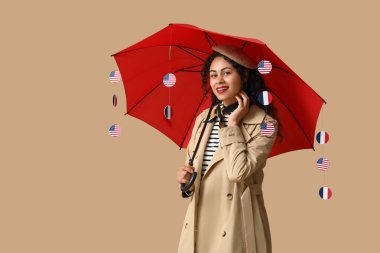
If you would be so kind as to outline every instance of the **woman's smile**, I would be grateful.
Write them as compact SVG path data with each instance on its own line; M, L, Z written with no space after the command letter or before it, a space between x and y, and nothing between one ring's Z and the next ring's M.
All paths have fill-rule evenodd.
M220 94L225 92L228 88L228 86L218 86L216 89L217 93L219 93Z

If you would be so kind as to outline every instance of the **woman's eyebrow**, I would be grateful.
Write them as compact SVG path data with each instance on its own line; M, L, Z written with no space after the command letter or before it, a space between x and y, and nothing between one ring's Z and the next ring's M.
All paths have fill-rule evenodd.
M222 71L228 68L228 69L232 69L230 67L226 67L220 70ZM216 70L210 70L210 72L216 72Z

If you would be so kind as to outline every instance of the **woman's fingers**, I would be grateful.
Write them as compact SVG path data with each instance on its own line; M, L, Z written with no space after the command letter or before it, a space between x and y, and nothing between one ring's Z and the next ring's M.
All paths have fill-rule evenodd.
M186 165L182 168L185 170L190 173L193 173L195 169L194 167L187 165Z
M180 167L180 169L177 174L177 182L180 183L187 183L190 179L192 175L194 172L195 168L191 166L187 165L183 165L185 166Z
M235 96L238 101L239 105L238 107L242 107L243 104L241 99L239 95L241 94L239 94Z
M243 99L243 103L244 107L248 106L249 98L245 92L243 91L241 91L240 94Z

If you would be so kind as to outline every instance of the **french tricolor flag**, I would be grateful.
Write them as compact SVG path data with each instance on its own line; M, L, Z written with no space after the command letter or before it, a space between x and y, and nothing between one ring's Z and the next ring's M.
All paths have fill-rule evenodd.
M328 187L321 187L319 191L319 194L322 199L326 200L331 198L332 194L332 192L330 188Z
M317 134L316 138L319 144L325 144L327 143L329 139L329 135L328 134L326 131L321 131Z
M258 98L259 102L263 105L269 105L272 101L272 97L271 93L267 91L262 91L264 92L261 92Z

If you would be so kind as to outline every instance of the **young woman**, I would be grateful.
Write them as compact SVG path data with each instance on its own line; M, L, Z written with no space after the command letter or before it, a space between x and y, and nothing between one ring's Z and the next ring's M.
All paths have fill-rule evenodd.
M210 86L212 90L213 101L216 105L212 109L211 117L205 122L209 109L204 110L196 119L187 150L186 162L188 162L199 139L203 123L207 125L196 156L193 162L193 166L184 165L177 171L177 182L181 184L188 182L193 172L197 171L198 175L192 187L181 196L190 198L190 202L185 216L177 253L271 253L271 241L270 230L262 192L262 184L264 176L263 169L278 132L278 125L276 119L270 115L270 107L266 108L258 102L258 94L266 88L264 82L252 61L241 49L230 45L220 45L213 48L214 52L206 61L202 73L202 79L204 92ZM274 125L274 133L270 135L261 133L260 127L261 123L270 123Z

